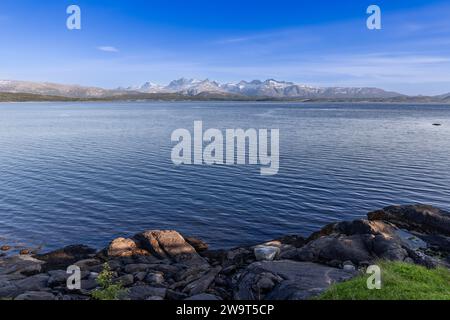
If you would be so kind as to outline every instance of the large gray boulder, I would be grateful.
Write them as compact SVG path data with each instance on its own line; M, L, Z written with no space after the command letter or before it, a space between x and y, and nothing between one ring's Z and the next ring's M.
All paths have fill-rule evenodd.
M359 264L364 261L369 261L374 259L374 257L368 249L368 245L373 238L371 235L354 235L350 236L340 235L331 235L329 236L324 236L308 243L308 244L301 248L286 252L280 257L300 261L306 261L322 263L333 265L338 265L346 261L351 261L355 264Z
M331 285L335 283L350 279L356 275L355 272L329 267L314 263L306 262L300 262L284 260L278 261L270 261L256 262L248 266L237 279L237 287L234 296L235 300L299 300L308 299L319 294L324 291Z
M345 261L350 261L356 265L363 265L381 259L404 261L409 255L408 246L399 235L399 229L382 221L355 220L350 221L335 223L326 226L321 230L313 234L308 240L306 245L300 248L283 253L280 258L321 263L333 266L342 266Z

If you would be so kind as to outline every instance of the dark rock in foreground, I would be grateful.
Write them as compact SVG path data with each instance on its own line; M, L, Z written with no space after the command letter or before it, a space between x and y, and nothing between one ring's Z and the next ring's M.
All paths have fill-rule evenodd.
M309 299L321 293L333 283L346 280L364 271L366 267L380 259L401 261L424 265L430 268L440 265L448 267L450 262L450 213L425 205L388 207L368 214L369 220L362 219L329 224L306 239L295 235L287 236L255 246L241 247L225 250L208 250L207 244L198 239L183 236L176 231L166 230L151 230L140 233L130 238L118 238L112 241L108 247L98 252L91 248L81 245L69 246L43 255L21 255L9 257L0 257L0 299L35 300L83 300L92 299L92 291L98 289L97 277L107 262L111 270L114 284L119 283L128 290L120 298L125 299L148 300L286 300ZM68 276L66 268L71 265L77 265L81 270L81 290L69 290L66 284Z
M342 269L334 268L329 267L309 262L298 262L287 260L282 260L278 261L272 261L256 262L248 266L238 278L238 283L234 297L237 300L302 300L310 298L321 293L334 283L350 279L356 275L356 271L346 271Z
M345 261L349 261L355 265L363 266L369 263L380 259L402 261L409 259L416 263L428 266L433 266L433 259L417 256L405 241L401 237L398 228L381 221L356 220L351 222L341 222L328 225L321 230L310 237L306 245L300 248L283 253L282 257L299 261L310 261L327 264L333 266L341 266Z
M53 251L46 254L36 255L35 258L45 262L44 267L45 270L53 270L61 268L66 268L70 265L80 260L89 258L93 256L96 252L96 250L84 245L71 245L58 250Z

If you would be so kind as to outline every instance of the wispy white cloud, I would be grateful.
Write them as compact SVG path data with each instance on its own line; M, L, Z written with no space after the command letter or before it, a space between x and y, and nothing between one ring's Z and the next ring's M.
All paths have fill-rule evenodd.
M246 42L254 38L250 37L237 37L235 38L231 38L223 39L215 41L214 42L214 43L219 44L226 44L239 43Z
M105 52L110 52L115 53L120 51L115 47L113 46L100 46L96 48L99 50Z

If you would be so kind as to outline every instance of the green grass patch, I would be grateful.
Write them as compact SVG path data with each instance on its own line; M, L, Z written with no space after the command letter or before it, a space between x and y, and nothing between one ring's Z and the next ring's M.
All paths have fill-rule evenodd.
M364 274L345 282L339 283L332 286L324 293L317 298L321 300L450 300L450 272L447 268L427 269L417 265L400 262L388 262L384 261L376 264L381 267L381 289L375 289L369 290L367 287L367 280L370 274Z
M97 279L97 283L102 287L99 289L97 289L92 292L92 298L99 300L118 300L122 296L126 294L127 290L123 288L121 283L113 283L113 274L108 263L105 263L102 270Z

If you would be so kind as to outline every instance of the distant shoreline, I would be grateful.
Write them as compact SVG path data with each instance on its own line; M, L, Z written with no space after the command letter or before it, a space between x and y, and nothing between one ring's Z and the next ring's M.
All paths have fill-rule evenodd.
M165 95L155 94L141 95L143 96L127 95L93 98L79 98L59 96L43 95L23 93L0 93L0 103L44 102L242 102L277 103L309 103L313 104L328 103L342 104L340 103L363 104L411 104L411 103L423 105L450 105L450 101L443 101L434 97L404 97L392 98L354 99L329 99L325 98L317 99L307 99L295 98L289 99L285 98L259 97L238 97L216 96L190 96L178 94L169 94Z

